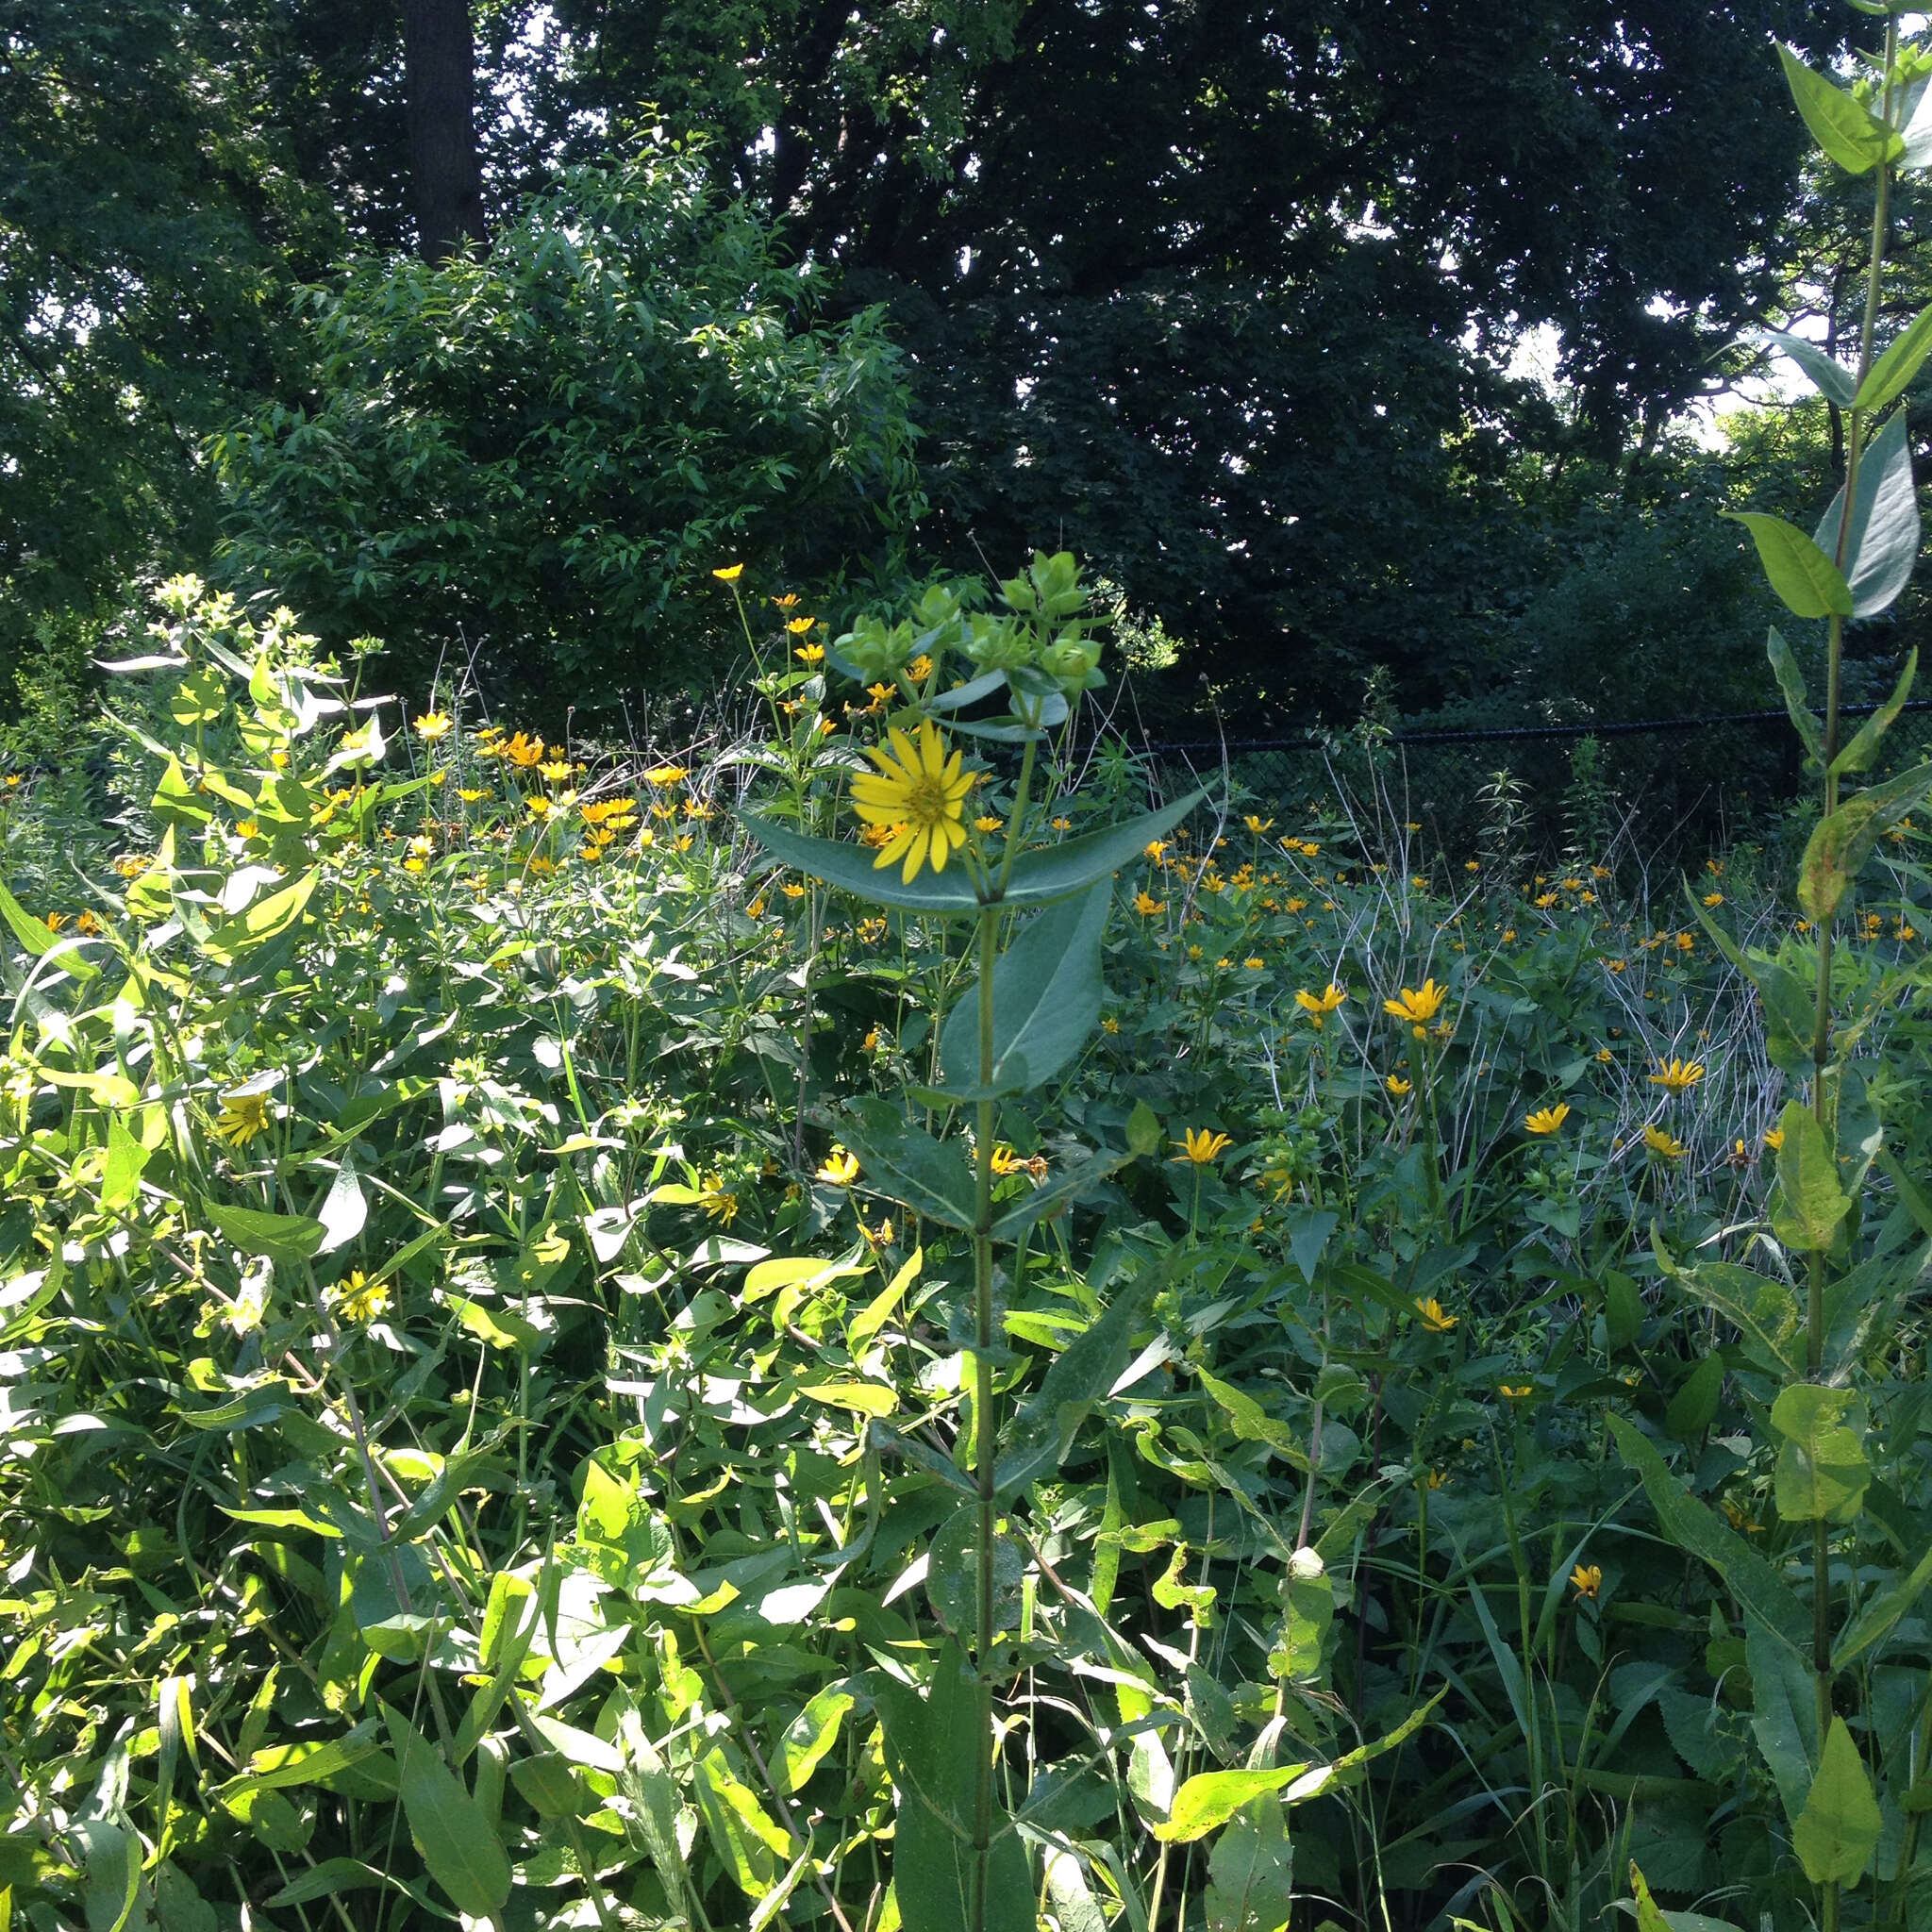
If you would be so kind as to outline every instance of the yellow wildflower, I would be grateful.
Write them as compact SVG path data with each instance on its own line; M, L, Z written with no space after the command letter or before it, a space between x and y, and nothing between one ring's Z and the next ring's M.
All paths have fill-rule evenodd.
M450 715L432 710L414 720L414 728L417 734L426 741L434 741L445 736L452 727L453 721Z
M1172 1158L1177 1163L1192 1163L1198 1167L1209 1164L1232 1142L1228 1134L1190 1127L1184 1130L1186 1139L1171 1143L1184 1150Z
M1385 1011L1410 1024L1416 1038L1424 1038L1426 1023L1434 1019L1442 1005L1447 989L1435 981L1431 975L1420 989L1402 988L1397 997L1384 1000Z
M963 753L948 750L944 739L928 721L920 722L917 741L896 727L889 732L890 752L870 746L867 753L878 769L854 777L851 790L856 811L868 824L897 826L874 864L879 870L903 858L902 882L909 884L927 862L935 874L942 872L951 852L966 843L962 807L974 780L962 773Z
M1459 1318L1445 1312L1438 1299L1432 1297L1416 1299L1413 1305L1418 1318L1424 1329L1433 1334L1446 1334L1457 1326Z
M1319 1029L1323 1024L1326 1016L1336 1010L1347 998L1346 991L1332 979L1319 995L1299 988L1294 995L1297 1006L1308 1015L1312 1024Z
M1538 1136L1549 1136L1558 1132L1571 1110L1567 1103L1559 1103L1554 1107L1534 1110L1525 1117L1524 1124L1527 1131Z
M830 1150L826 1159L817 1170L816 1178L833 1186L849 1186L859 1174L860 1165L857 1158L841 1145L835 1143Z
M714 568L712 574L714 577L728 584L735 583L742 574L744 566L741 561L727 566Z
M213 1130L217 1137L234 1148L240 1148L266 1130L272 1123L271 1106L265 1094L255 1092L224 1095L218 1118Z
M1658 1085L1674 1095L1680 1095L1698 1083L1705 1076L1706 1069L1703 1063L1674 1058L1659 1062L1659 1070L1647 1077L1650 1083Z
M359 1325L368 1324L385 1312L391 1304L391 1290L384 1283L369 1284L363 1271L356 1270L327 1292L326 1298L335 1314L342 1321Z
M1688 1148L1666 1130L1661 1129L1653 1124L1645 1123L1641 1134L1645 1146L1654 1153L1666 1159L1678 1159L1688 1153Z
M1385 1077L1384 1085L1390 1094L1398 1099L1407 1096L1413 1089L1413 1083L1396 1074L1391 1074Z
M1598 1597L1603 1579L1601 1566L1579 1564L1571 1573L1569 1580L1577 1592L1578 1600L1589 1599L1594 1602Z

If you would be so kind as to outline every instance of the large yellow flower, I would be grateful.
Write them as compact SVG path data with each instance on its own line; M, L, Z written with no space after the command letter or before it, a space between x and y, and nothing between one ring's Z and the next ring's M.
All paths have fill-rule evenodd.
M857 776L851 784L855 808L867 824L896 827L874 864L877 870L904 858L903 881L908 885L928 860L934 873L942 872L952 850L966 843L962 806L974 784L973 776L962 774L963 755L955 749L948 758L946 742L934 725L921 722L917 742L897 727L889 732L891 751L869 746L868 754L879 770Z
M1398 997L1384 1000L1385 1010L1393 1016L1419 1025L1433 1020L1442 1004L1447 989L1429 977L1419 991L1403 987Z

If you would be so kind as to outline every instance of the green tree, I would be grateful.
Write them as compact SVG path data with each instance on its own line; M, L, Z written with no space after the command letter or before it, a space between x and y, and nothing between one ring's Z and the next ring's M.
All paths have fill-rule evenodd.
M485 258L362 258L305 299L305 325L320 375L312 402L271 406L213 441L216 467L231 496L223 565L230 580L287 596L331 643L375 632L401 653L404 683L470 658L491 686L592 708L643 683L677 688L709 681L721 667L725 641L706 589L714 566L749 559L758 581L833 591L842 572L895 574L902 544L922 510L899 360L873 313L826 327L813 323L814 275L773 264L768 232L744 208L720 203L691 156L665 151L611 170L578 169L496 234Z

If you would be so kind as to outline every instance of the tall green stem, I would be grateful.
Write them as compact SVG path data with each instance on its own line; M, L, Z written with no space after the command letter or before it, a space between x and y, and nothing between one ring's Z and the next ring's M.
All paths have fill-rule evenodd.
M976 1104L976 1190L974 1238L975 1272L975 1329L974 1427L977 1516L977 1629L975 1694L978 1737L975 1762L972 1922L975 1932L985 1932L992 1800L992 1724L991 1663L995 1633L993 1541L996 1445L993 1427L993 1278L991 1235L995 1104L983 1097ZM996 904L982 905L977 922L979 1085L983 1093L991 1085L994 1068L994 969L999 911Z
M1821 1517L1812 1523L1813 1663L1818 1741L1821 1751L1831 1725L1835 1673L1831 1659L1830 1543L1827 1524ZM1811 1108L1830 1145L1832 1105L1830 1079L1834 916L1819 920ZM1878 169L1856 383L1861 388L1872 366L1889 216L1890 163L1881 159ZM1827 820L1839 808L1839 776L1834 768L1840 749L1843 616L1829 619L1825 710L1823 734L1823 808ZM1846 474L1833 559L1842 574L1847 568L1864 440L1865 411L1856 406L1850 410L1846 437ZM1822 1380L1824 1371L1824 1297L1829 1257L1822 1247L1807 1256L1807 1374L1811 1381ZM1887 21L1879 120L1888 130L1891 125L1898 38L1897 17ZM1833 1881L1824 1886L1821 1918L1823 1932L1838 1932L1840 1888Z

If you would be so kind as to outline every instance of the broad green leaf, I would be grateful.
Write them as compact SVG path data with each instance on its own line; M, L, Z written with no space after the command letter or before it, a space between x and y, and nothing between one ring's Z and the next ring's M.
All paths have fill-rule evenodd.
M107 1159L100 1184L99 1203L104 1211L119 1213L134 1207L140 1198L140 1177L152 1154L127 1128L118 1113L109 1119L107 1147Z
M820 1690L788 1726L770 1760L773 1776L780 1790L789 1795L801 1790L837 1740L844 1716L856 1707L857 1697L847 1683L840 1682Z
M1111 1305L1055 1357L1036 1390L1010 1424L995 1477L996 1492L1008 1498L1057 1467L1072 1444L1075 1430L1092 1404L1105 1398L1130 1358L1132 1334L1167 1271L1151 1265L1117 1293Z
M1841 1190L1830 1144L1811 1109L1794 1099L1783 1108L1778 1124L1783 1137L1777 1152L1777 1183L1770 1205L1774 1233L1789 1247L1805 1252L1829 1249L1840 1224L1854 1205Z
M1928 307L1906 328L1873 367L1857 391L1853 407L1866 414L1879 411L1907 391L1932 348L1932 307Z
M1772 589L1797 616L1808 618L1853 615L1853 594L1831 557L1799 528L1780 518L1762 512L1725 512L1749 529Z
M1715 1568L1740 1602L1788 1647L1808 1642L1811 1618L1772 1564L1725 1525L1707 1507L1681 1488L1655 1446L1627 1419L1612 1413L1606 1419L1625 1462L1638 1474L1667 1537L1680 1548Z
M1847 1523L1858 1515L1872 1474L1863 1447L1864 1400L1851 1391L1801 1382L1783 1389L1773 1407L1772 1423L1784 1439L1775 1470L1775 1496L1779 1514L1785 1521Z
M1100 885L1040 912L1024 926L994 963L991 1066L981 1068L977 981L958 998L943 1028L941 1049L941 1075L949 1086L991 1096L1041 1086L1077 1055L1099 1021L1103 990L1100 974L1100 942L1111 903L1111 887Z
M1049 1849L1043 1867L1043 1878L1048 1901L1060 1932L1108 1932L1107 1917L1089 1887L1079 1859L1072 1852Z
M976 913L980 903L963 863L957 855L942 873L923 869L908 885L902 880L902 861L879 869L870 847L802 834L751 811L740 814L747 830L779 858L809 875L843 889L874 904L946 918Z
M1932 763L1925 762L1884 783L1860 791L1820 823L1809 838L1801 864L1797 895L1808 917L1820 924L1834 917L1849 887L1882 835L1932 794Z
M378 1753L381 1736L376 1720L366 1719L338 1739L265 1746L252 1753L242 1777L232 1782L239 1788L244 1781L267 1788L276 1789L324 1782L335 1774Z
M400 1797L409 1830L432 1879L465 1914L482 1918L499 1910L508 1900L512 1881L507 1853L477 1805L435 1750L399 1711L384 1703L381 1707L398 1764Z
M1857 386L1856 372L1840 363L1818 345L1792 334L1776 330L1766 330L1763 338L1775 344L1800 367L1819 392L1841 408L1851 407Z
M1197 1366L1195 1372L1199 1381L1226 1417L1236 1436L1242 1441L1261 1441L1305 1474L1310 1468L1309 1453L1288 1424L1268 1414L1255 1399Z
M810 1292L836 1280L867 1273L855 1253L849 1251L844 1257L830 1260L821 1257L775 1257L758 1262L747 1272L741 1291L741 1299L750 1305L786 1288L802 1285Z
M883 1417L893 1413L899 1405L896 1391L889 1384L846 1379L801 1386L798 1392L814 1401L832 1407L842 1407L872 1417Z
M317 1252L330 1254L351 1242L362 1230L368 1217L368 1204L352 1161L345 1155L318 1212L325 1235Z
M1767 641L1767 656L1777 680L1792 723L1808 755L1822 763L1824 756L1823 726L1818 717L1810 710L1803 677L1787 641L1775 625L1769 627Z
M925 1582L928 1600L941 1625L964 1642L974 1639L978 1629L979 1535L980 1509L976 1502L958 1507L931 1540ZM1026 1563L1025 1550L1014 1537L995 1530L991 1540L992 1617L996 1636L1009 1636L1019 1630Z
M1911 466L1906 410L1898 410L1863 451L1841 570L1853 602L1846 614L1866 619L1889 608L1909 580L1920 540L1920 515ZM1841 486L1818 525L1813 542L1826 559L1838 558L1845 495Z
M1281 1805L1271 1798L1257 1800L1229 1821L1209 1857L1206 1906L1208 1932L1284 1932L1291 1912L1292 1851L1283 1824Z
M473 1299L453 1293L447 1296L447 1305L465 1329L491 1347L501 1350L521 1349L533 1352L539 1349L543 1339L541 1331L522 1317L506 1308L489 1307Z
M844 1131L845 1143L862 1163L862 1184L945 1225L970 1231L976 1217L976 1187L958 1141L942 1143L921 1128L908 1124L890 1102L862 1103Z
M717 1856L735 1883L755 1901L770 1890L794 1854L791 1836L765 1813L754 1793L733 1772L722 1751L714 1746L693 1764L693 1795Z
M589 1806L590 1793L570 1762L558 1751L548 1751L515 1760L508 1771L517 1791L541 1819L552 1819L580 1815Z
M1833 1717L1807 1803L1792 1827L1792 1844L1807 1876L1815 1884L1857 1885L1869 1866L1881 1832L1881 1815L1859 1753L1842 1718Z
M1830 158L1855 176L1903 157L1906 143L1854 96L1813 70L1780 43L1778 52L1794 102L1814 140Z
M226 1206L209 1202L204 1211L218 1231L236 1247L249 1255L269 1258L283 1266L294 1266L317 1254L325 1234L322 1223L309 1217L275 1214L249 1208Z
M1906 661L1890 697L1883 702L1832 762L1831 771L1841 775L1867 771L1875 759L1880 742L1907 703L1915 678L1918 656L1916 645L1907 650Z
M1108 877L1139 858L1146 845L1179 824L1208 795L1203 788L1173 804L1127 822L1017 858L1002 904L1012 908L1049 904Z
M1801 1374L1801 1350L1795 1344L1802 1324L1796 1297L1787 1282L1757 1274L1736 1263L1711 1262L1670 1270L1672 1276L1688 1294L1732 1324L1743 1338L1742 1346L1754 1366L1782 1380Z
M1716 1418L1724 1374L1723 1360L1716 1355L1709 1355L1697 1364L1674 1394L1665 1414L1665 1430L1675 1440L1688 1442L1701 1437Z

